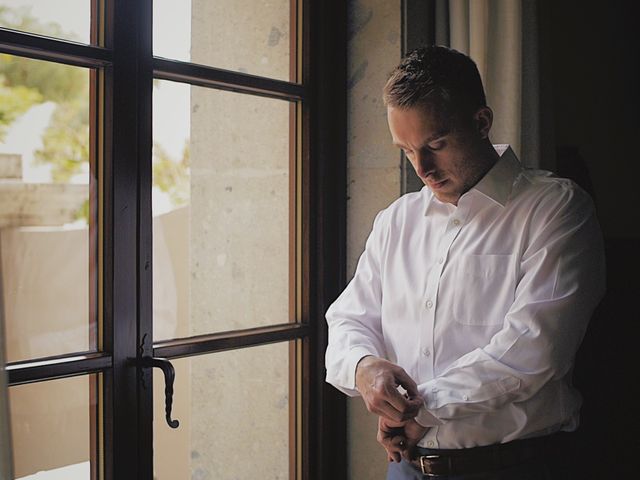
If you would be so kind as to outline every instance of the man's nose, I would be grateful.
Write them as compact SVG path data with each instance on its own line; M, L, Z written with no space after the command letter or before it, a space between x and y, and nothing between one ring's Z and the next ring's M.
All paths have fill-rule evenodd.
M415 154L414 162L415 160L414 166L417 175L421 178L425 178L426 176L434 171L434 166L433 155L429 152L419 152Z

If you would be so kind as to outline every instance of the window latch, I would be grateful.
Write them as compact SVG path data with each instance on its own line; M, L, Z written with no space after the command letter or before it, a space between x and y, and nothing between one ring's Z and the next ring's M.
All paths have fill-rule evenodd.
M175 419L171 419L171 415L173 399L173 387L175 379L175 371L173 366L169 360L163 358L151 357L144 357L141 359L142 363L142 367L153 368L153 367L161 369L164 375L165 383L165 419L170 428L178 428L179 424L179 421Z

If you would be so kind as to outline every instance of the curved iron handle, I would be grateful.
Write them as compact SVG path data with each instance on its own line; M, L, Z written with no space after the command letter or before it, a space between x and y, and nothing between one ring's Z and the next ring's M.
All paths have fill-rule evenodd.
M165 384L165 419L170 428L178 428L179 424L179 421L175 419L171 419L171 414L173 398L173 388L175 377L175 371L173 366L169 360L163 358L151 357L142 357L142 367L153 367L160 368L164 374Z

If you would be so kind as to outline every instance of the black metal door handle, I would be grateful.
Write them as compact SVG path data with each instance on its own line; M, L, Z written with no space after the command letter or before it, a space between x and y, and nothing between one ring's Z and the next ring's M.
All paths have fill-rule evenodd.
M173 399L173 388L175 377L175 371L173 366L169 360L163 358L149 357L142 357L142 367L154 368L160 368L164 374L165 384L165 418L167 423L170 427L176 429L179 425L179 421L175 419L171 419L171 415Z

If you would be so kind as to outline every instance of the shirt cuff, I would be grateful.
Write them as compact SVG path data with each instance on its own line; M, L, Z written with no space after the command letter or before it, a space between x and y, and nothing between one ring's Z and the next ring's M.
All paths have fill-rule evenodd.
M356 370L357 366L361 359L367 356L379 356L377 352L374 352L369 349L365 347L360 346L356 346L351 349L348 354L346 361L348 366L347 375L348 375L347 382L347 387L351 389L356 390Z
M419 411L417 416L414 419L417 423L424 427L432 427L442 425L444 422L440 420L428 410L426 402L424 402Z

